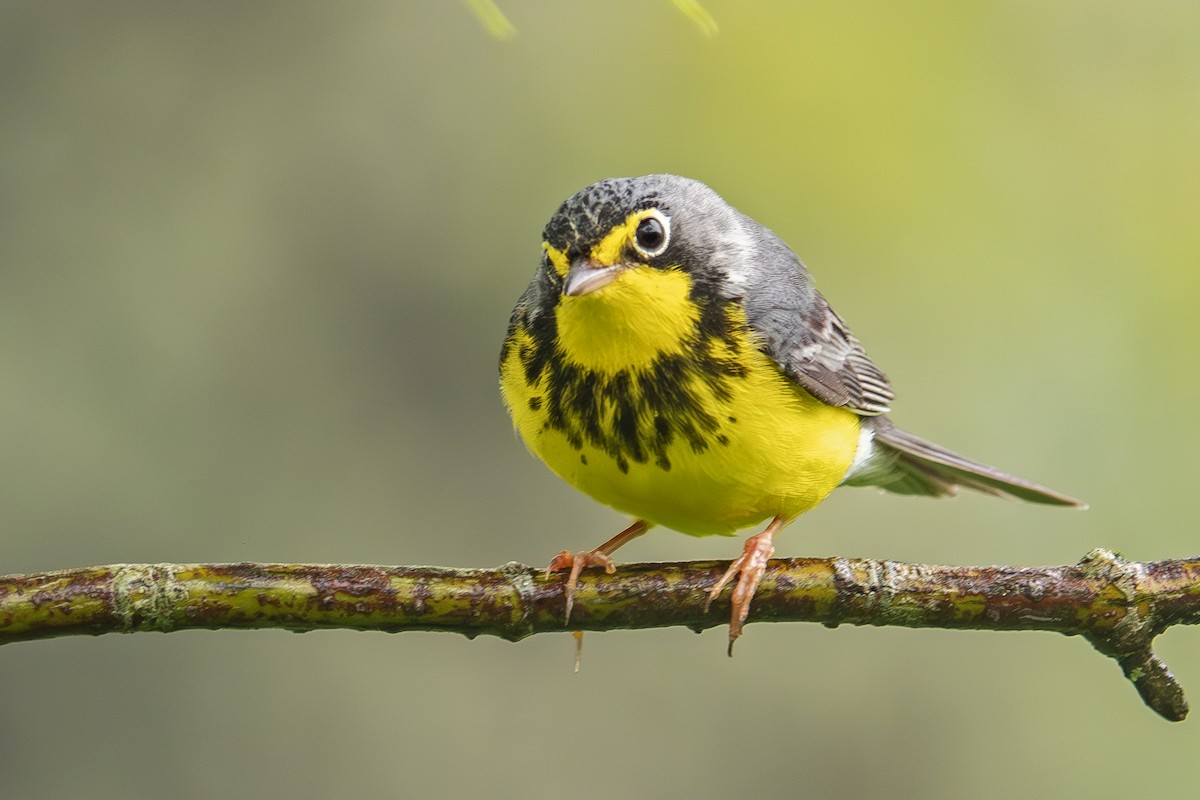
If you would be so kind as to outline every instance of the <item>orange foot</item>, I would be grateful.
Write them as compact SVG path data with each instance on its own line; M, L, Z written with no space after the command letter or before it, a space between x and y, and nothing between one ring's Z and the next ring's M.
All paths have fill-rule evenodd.
M643 534L650 528L650 524L643 520L638 520L612 538L593 550L574 553L564 550L553 558L546 571L547 578L551 572L570 569L565 586L565 622L569 624L574 602L574 596L579 576L584 568L595 566L602 566L607 574L615 574L616 568L610 554L623 545Z
M569 623L574 603L574 595L576 590L578 579L583 569L592 566L602 566L607 574L613 574L616 570L615 564L612 558L599 550L577 552L573 554L569 551L565 550L554 557L546 571L547 577L552 572L570 569L565 586L565 622Z
M712 603L735 577L738 579L731 596L732 615L730 625L728 655L732 655L733 644L740 635L750 610L751 601L765 572L768 560L774 553L773 536L787 524L788 520L776 516L764 531L747 539L742 553L730 566L709 592L704 608L706 614Z

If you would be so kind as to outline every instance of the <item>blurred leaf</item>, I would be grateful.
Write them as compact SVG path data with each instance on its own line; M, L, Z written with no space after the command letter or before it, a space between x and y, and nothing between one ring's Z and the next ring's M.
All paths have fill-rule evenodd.
M718 33L718 25L710 13L701 6L698 0L671 0L674 6L682 13L694 22L705 36L712 37Z
M499 40L507 40L516 35L516 29L499 8L493 0L464 0L481 24L490 35Z

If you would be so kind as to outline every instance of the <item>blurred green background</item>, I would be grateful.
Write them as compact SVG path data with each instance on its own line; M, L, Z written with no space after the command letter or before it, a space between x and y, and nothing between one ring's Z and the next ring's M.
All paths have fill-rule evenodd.
M944 563L1063 564L1103 545L1140 560L1192 555L1199 550L1191 503L1200 436L1188 410L1200 392L1200 6L1190 2L704 3L722 28L712 39L666 2L500 2L518 35L493 40L463 3L4 2L0 17L0 572L21 572L116 562L244 560L491 566L596 545L625 522L553 478L515 439L497 395L496 357L510 311L536 265L542 226L564 196L601 177L670 170L701 179L789 241L897 387L896 421L937 441L1092 502L1091 511L1071 513L971 496L943 503L843 489L781 538L780 555L846 555ZM29 642L0 650L0 768L5 796L562 796L1089 797L1181 792L1194 784L1200 719L1172 726L1144 708L1115 665L1078 640L1048 635L825 628L752 625L732 661L724 656L725 629L590 634L578 676L569 636L543 636L518 644L431 634L205 632ZM621 551L626 561L733 557L741 544L659 532ZM1173 630L1159 651L1200 699L1200 630Z

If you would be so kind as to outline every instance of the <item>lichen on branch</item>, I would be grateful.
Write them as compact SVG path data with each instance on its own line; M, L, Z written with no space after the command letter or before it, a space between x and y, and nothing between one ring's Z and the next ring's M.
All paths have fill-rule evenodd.
M499 636L514 642L540 632L685 626L697 631L722 624L728 615L728 591L704 614L703 600L728 563L706 562L622 565L614 575L587 571L580 580L569 625L563 619L563 578L514 562L495 569L248 563L226 564L121 564L0 577L0 644L69 635L194 629L273 628L301 631L329 628L385 631L431 630ZM1095 550L1075 565L1031 568L1001 566L955 567L844 558L773 559L757 592L749 621L810 621L835 626L842 624L988 630L1043 630L1083 636L1101 653L1117 661L1146 704L1168 720L1182 720L1188 712L1182 688L1152 649L1154 638L1172 625L1200 623L1200 558L1132 563L1107 550Z

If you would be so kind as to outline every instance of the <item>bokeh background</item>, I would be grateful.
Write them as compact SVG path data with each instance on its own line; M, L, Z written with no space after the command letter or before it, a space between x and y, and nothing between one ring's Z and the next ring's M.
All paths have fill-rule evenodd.
M0 572L21 572L116 562L243 560L491 566L596 545L625 522L557 481L516 441L497 395L496 356L510 310L537 263L541 227L563 197L601 177L670 170L702 179L789 241L896 385L896 421L937 441L1091 501L1083 514L968 496L940 503L845 489L787 531L780 554L861 556L941 563L1068 564L1098 545L1147 561L1200 551L1193 508L1200 437L1190 409L1200 392L1200 6L1189 2L704 3L721 28L711 39L668 2L500 2L517 35L498 40L460 2L4 2L0 17ZM1194 785L1200 721L1168 724L1146 709L1114 665L1079 640L1052 635L861 629L752 625L732 660L724 656L725 629L591 634L577 675L569 636L540 636L519 644L434 634L207 632L69 639L14 645L0 651L0 773L5 797L526 796L1104 797L1178 793ZM621 552L626 561L733 557L740 542L658 532ZM1194 697L1200 697L1200 630L1172 630L1158 646Z

